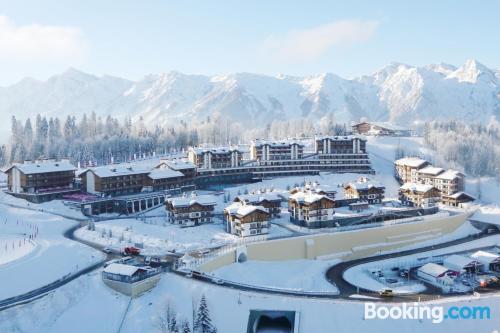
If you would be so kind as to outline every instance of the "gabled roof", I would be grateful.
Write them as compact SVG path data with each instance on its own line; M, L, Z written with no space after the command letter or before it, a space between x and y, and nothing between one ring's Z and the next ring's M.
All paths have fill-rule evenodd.
M425 160L418 157L405 157L400 159L399 159L394 162L396 165L403 166L413 167L417 168L429 163L429 162Z
M433 189L438 189L433 186L428 184L404 183L400 188L402 190L408 190L414 192L421 193L425 193Z
M173 170L167 167L161 167L159 168L153 169L148 175L148 177L155 180L160 179L171 178L182 177L185 175L179 171Z
M350 187L356 190L368 190L373 188L380 189L385 189L385 186L382 185L376 182L362 181L358 181L356 182L351 182L346 185L346 189L348 187Z
M480 264L480 262L474 259L461 255L454 254L449 256L444 259L443 265L448 268L456 270L460 270L468 266L473 266L477 264Z
M143 166L128 164L121 164L117 165L110 165L98 167L90 168L83 172L84 173L90 171L94 173L97 177L103 178L119 176L123 176L143 174L148 174L151 170L151 168Z
M196 167L194 164L188 161L184 160L175 159L173 160L161 160L160 166L162 164L168 165L167 166L171 169L179 171L180 170L191 169L195 169Z
M369 124L382 128L394 131L409 131L409 129L398 125L393 124L389 122L368 122Z
M236 210L235 214L240 217L244 217L256 211L260 211L267 214L268 213L266 209L265 208L261 206L246 205L242 205Z
M430 275L434 277L439 277L443 275L447 272L450 271L447 267L437 264L433 263L428 263L417 269L421 272Z
M454 199L466 198L472 200L470 201L476 200L476 198L464 192L456 192L456 193L449 195L445 195L442 197L446 197Z
M480 262L485 265L488 265L492 263L500 263L500 256L496 254L484 251L478 251L469 256L472 258Z
M289 199L292 200L296 201L298 203L310 204L325 199L329 201L334 202L334 200L330 198L325 195L314 193L310 191L300 191L290 195Z
M260 203L266 200L269 201L281 201L282 199L277 193L269 192L266 192L262 193L248 194L238 195L235 199L235 200L244 201L250 203Z
M112 263L102 270L107 273L120 275L125 276L133 276L136 272L140 270L144 270L143 268L135 266L117 263Z
M216 205L217 202L214 196L208 195L200 195L202 196L181 197L171 198L167 199L167 202L171 204L174 208L187 207L192 205L197 204L204 206L212 206Z
M436 176L444 172L444 169L440 168L441 167L436 167L429 165L417 171L420 174L425 174L429 175Z
M4 171L5 173L12 169L12 168L16 168L24 174L28 175L32 174L36 174L56 172L77 171L76 167L72 165L69 161L65 160L60 161L46 160L48 161L31 162L19 163L15 163L5 170Z
M449 180L453 180L457 178L463 178L464 176L464 174L460 172L455 170L449 169L437 176L435 177L439 179Z

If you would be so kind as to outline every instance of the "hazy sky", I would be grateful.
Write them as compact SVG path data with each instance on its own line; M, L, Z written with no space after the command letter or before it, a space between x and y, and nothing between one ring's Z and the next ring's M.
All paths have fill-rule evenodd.
M489 67L500 68L500 1L337 1L238 1L166 1L88 0L82 1L24 0L8 1L0 0L0 85L8 85L26 76L44 79L71 66L95 74L109 74L137 80L146 74L174 70L195 74L208 74L238 72L299 75L332 72L347 77L369 74L393 61L416 65L443 62L459 65L469 58L475 58Z

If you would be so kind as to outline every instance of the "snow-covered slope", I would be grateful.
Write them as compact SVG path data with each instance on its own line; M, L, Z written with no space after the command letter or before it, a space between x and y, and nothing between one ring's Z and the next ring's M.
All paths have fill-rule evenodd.
M405 124L415 121L452 118L487 121L493 116L498 118L500 114L500 71L488 68L474 60L469 60L459 68L446 64L440 64L417 67L397 63L393 63L371 75L348 80L330 73L304 77L297 77L281 75L276 77L246 73L212 76L190 75L174 72L147 76L136 82L108 76L98 77L70 69L43 82L27 78L12 86L0 88L0 114L24 117L40 113L51 116L95 111L99 115L129 115L135 118L142 117L147 125L166 124L183 119L187 121L202 121L209 117L221 116L228 119L244 122L246 126L263 126L273 120L307 118L317 121L327 114L333 113L337 121L356 121L363 117L373 120L387 120Z

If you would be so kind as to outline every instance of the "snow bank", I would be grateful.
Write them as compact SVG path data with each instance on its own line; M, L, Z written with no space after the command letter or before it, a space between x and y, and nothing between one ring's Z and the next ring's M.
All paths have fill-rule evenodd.
M289 261L250 261L228 265L214 271L214 275L224 280L262 287L285 289L297 291L332 292L338 292L338 289L325 279L326 270L341 260L334 260L322 261L314 260L293 260Z

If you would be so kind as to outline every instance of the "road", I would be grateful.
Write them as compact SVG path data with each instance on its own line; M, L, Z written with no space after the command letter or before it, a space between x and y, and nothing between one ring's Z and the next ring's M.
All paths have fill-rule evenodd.
M350 268L359 265L386 259L400 257L423 252L449 247L455 245L462 244L479 239L499 235L500 231L496 231L488 234L483 232L473 236L466 237L436 245L423 247L411 250L359 259L343 262L333 266L328 269L325 275L328 281L336 286L339 290L339 294L335 295L331 293L311 292L277 289L270 289L257 286L246 285L230 281L217 279L211 276L205 275L188 277L200 282L227 288L243 291L277 295L307 298L334 299L342 299L356 301L366 301L366 299L357 299L352 296L358 294L358 288L343 279L343 273ZM413 295L401 295L389 298L381 297L378 293L360 288L359 295L371 297L373 301L404 302L422 301L463 296L463 294L449 295L441 295L435 287L428 285L427 291ZM172 272L180 276L186 277L191 276L185 272L172 270ZM498 289L482 289L481 292L498 292Z
M82 269L74 273L70 273L63 277L49 284L26 293L5 299L0 301L0 311L19 305L28 303L44 296L58 288L61 287L83 275L87 274L101 267L107 260L111 259L109 254L106 258L92 265ZM80 227L80 223L84 220L75 218L68 216L64 216L60 214L44 211L46 213L64 217L79 222L79 223L65 231L63 236L71 240L76 241L73 235L74 231ZM22 209L41 211L30 207L26 207L14 205L8 205Z
M340 263L329 268L326 273L326 277L329 282L335 284L339 290L340 293L339 298L348 298L352 295L357 293L358 288L346 281L343 277L344 272L350 268L363 264L380 261L381 260L401 257L428 251L445 248L483 238L490 237L500 234L497 229L495 232L487 233L482 232L476 235L462 238L436 245L430 246L389 254L380 255L366 258L357 259ZM380 300L385 300L393 302L403 302L423 300L431 300L446 297L452 297L460 295L441 295L436 288L429 287L426 291L413 295L402 295L391 298L381 298L378 293L372 291L359 288L359 294L366 296L375 297Z

